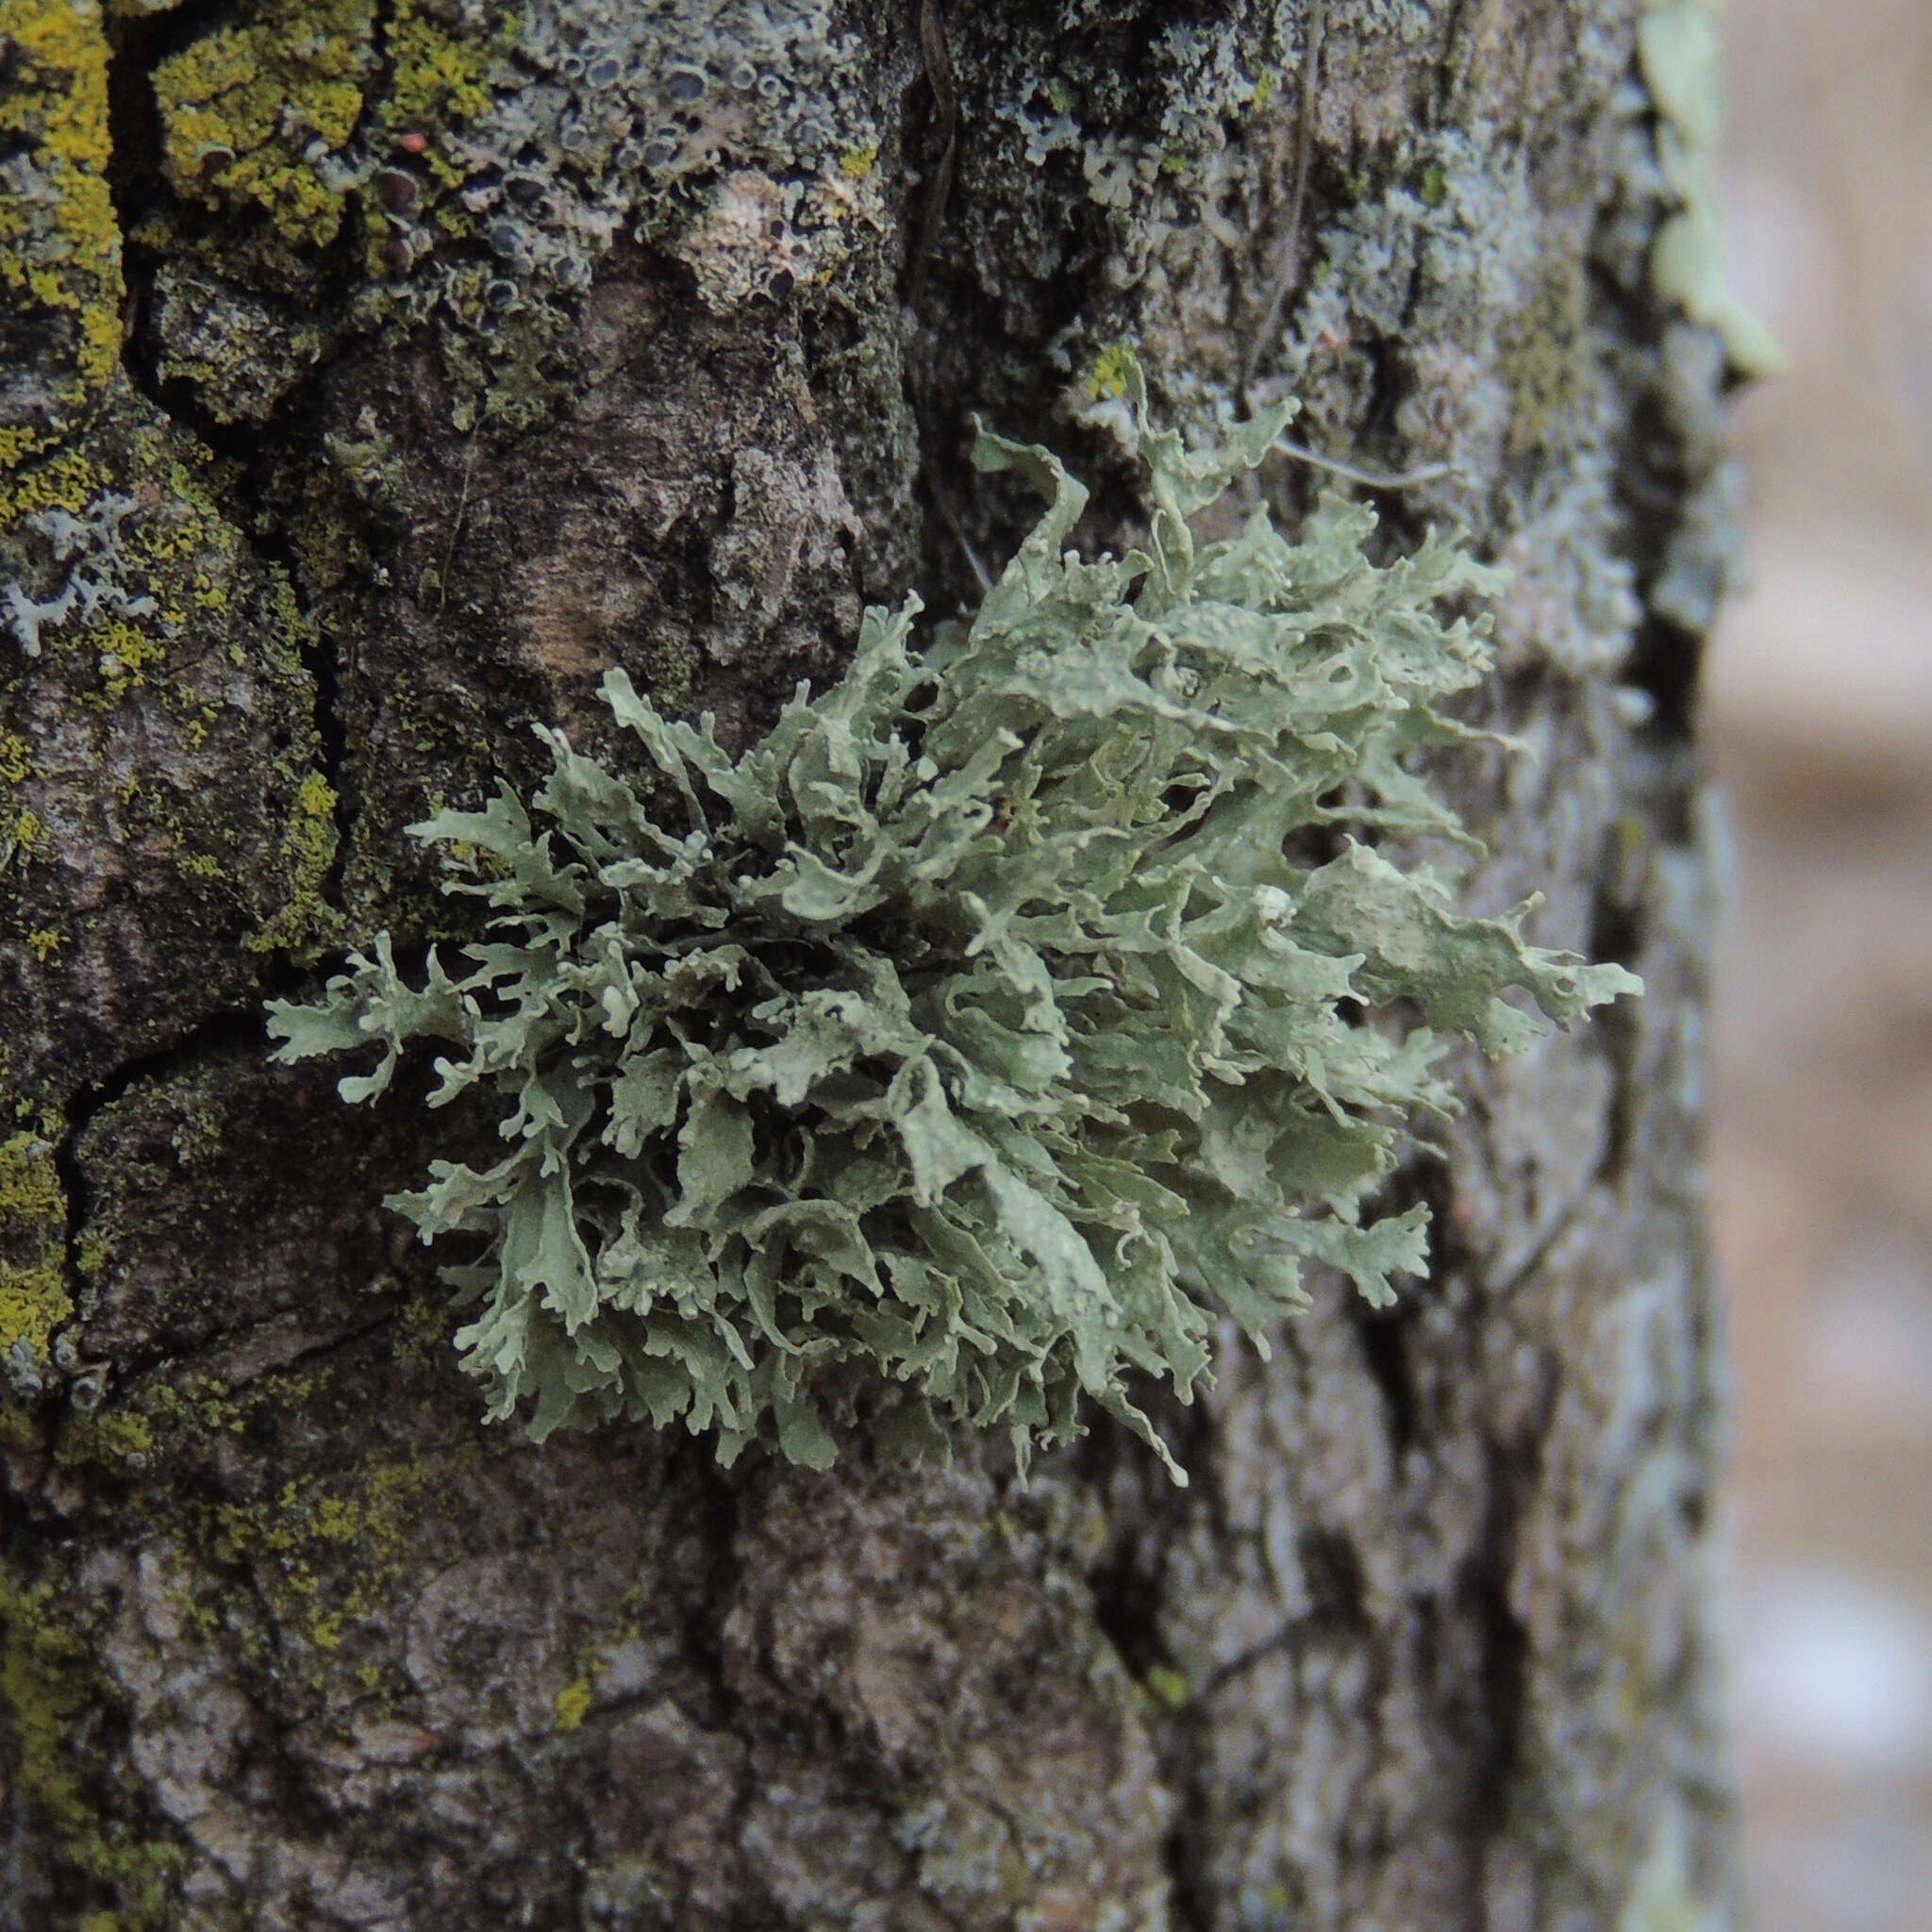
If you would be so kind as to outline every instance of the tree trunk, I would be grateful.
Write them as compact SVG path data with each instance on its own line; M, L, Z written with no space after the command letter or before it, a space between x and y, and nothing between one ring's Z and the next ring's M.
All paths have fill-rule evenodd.
M1711 1488L1721 1378L1701 1218L1698 1126L1705 905L1689 706L1727 530L1720 341L1652 292L1648 243L1672 204L1637 60L1638 0L1328 1L1255 0L923 10L917 0L535 0L525 12L434 0L0 0L5 348L0 752L8 1127L0 1157L0 1348L8 1373L0 1747L8 1841L0 1926L107 1927L1396 1928L1660 1932L1724 1918L1730 1803L1710 1630ZM1459 1064L1467 1109L1392 1191L1435 1208L1433 1273L1380 1315L1329 1283L1267 1362L1224 1337L1212 1395L1163 1417L1194 1480L1182 1491L1106 1418L1026 1482L970 1431L945 1472L892 1473L854 1441L827 1474L630 1427L551 1439L484 1425L429 1259L379 1201L421 1174L423 1082L352 1114L326 1067L271 1068L258 1007L383 926L420 939L451 918L407 824L533 773L532 720L607 742L596 681L607 667L743 743L802 678L836 675L865 603L971 604L1032 512L965 462L971 421L1050 443L1097 489L1081 542L1122 549L1145 516L1121 450L1079 418L1097 358L1133 342L1167 417L1191 435L1292 391L1306 444L1413 484L1375 491L1391 553L1449 523L1514 571L1479 717L1529 747L1449 760L1439 776L1491 850L1463 891L1485 912L1544 891L1535 937L1640 970L1647 997L1507 1062ZM1290 528L1314 497L1310 469L1276 456L1259 484Z

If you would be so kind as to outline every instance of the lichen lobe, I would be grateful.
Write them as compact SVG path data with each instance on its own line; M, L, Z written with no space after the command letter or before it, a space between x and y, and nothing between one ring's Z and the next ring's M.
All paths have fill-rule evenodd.
M862 1413L908 1451L941 1442L942 1419L1006 1427L1018 1452L1073 1438L1083 1393L1167 1453L1129 1387L1135 1373L1169 1379L1185 1400L1208 1368L1211 1310L1225 1309L1264 1349L1269 1324L1302 1305L1301 1259L1331 1264L1377 1304L1425 1259L1423 1210L1363 1220L1419 1109L1454 1109L1439 1061L1446 1029L1506 1052L1636 985L1624 971L1527 945L1521 919L1465 919L1427 866L1404 870L1352 834L1461 839L1407 755L1467 736L1438 708L1488 668L1485 625L1438 615L1442 601L1494 588L1493 575L1437 541L1384 570L1365 558L1371 514L1330 499L1291 544L1258 511L1238 537L1197 551L1187 522L1273 444L1288 410L1273 410L1208 455L1150 425L1139 366L1128 361L1125 434L1146 459L1155 511L1149 549L1089 563L1062 549L1086 496L1050 454L982 435L979 465L1022 473L1050 507L970 625L942 625L924 655L909 648L917 604L868 613L850 671L817 699L803 687L770 735L734 762L705 729L668 722L615 671L605 694L677 804L661 816L627 780L545 731L555 771L526 808L507 787L485 812L443 812L414 830L454 860L445 890L485 901L495 935L454 979L433 951L420 991L403 977L386 934L312 1005L271 1005L283 1060L379 1044L379 1065L341 1084L345 1100L376 1099L410 1039L443 1042L435 1107L475 1087L499 1095L508 1156L487 1172L440 1159L425 1189L391 1199L425 1237L482 1236L481 1257L444 1272L471 1314L457 1341L500 1417L529 1397L535 1433L623 1416L714 1432L724 1460L763 1433L791 1459L821 1467L836 1453L832 1428ZM1423 1017L1407 1034L1349 1016L1402 1002ZM1296 862L1292 841L1341 842L1324 863Z

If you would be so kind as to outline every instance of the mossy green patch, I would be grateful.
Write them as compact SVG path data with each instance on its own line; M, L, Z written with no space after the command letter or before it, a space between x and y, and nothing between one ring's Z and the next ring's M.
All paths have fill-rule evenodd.
M1589 333L1585 275L1581 263L1567 259L1550 268L1502 348L1500 366L1512 396L1507 446L1513 457L1542 447L1574 419L1593 392L1596 353Z
M95 1661L96 1634L53 1584L20 1582L0 1563L0 1747L7 1751L15 1804L37 1824L58 1866L85 1883L89 1911L77 1924L114 1927L114 1932L158 1931L167 1924L181 1849L171 1843L142 1839L124 1821L104 1816L103 1795L88 1773L99 1751L89 1743L117 1699Z
M147 1416L134 1409L117 1408L70 1416L62 1428L56 1448L56 1460L65 1467L95 1466L114 1474L135 1475L144 1473L150 1464L154 1444L153 1426Z
M51 1142L31 1132L17 1132L0 1145L0 1358L25 1357L42 1370L45 1368L52 1332L74 1313L74 1305L62 1279L68 1203L56 1168Z

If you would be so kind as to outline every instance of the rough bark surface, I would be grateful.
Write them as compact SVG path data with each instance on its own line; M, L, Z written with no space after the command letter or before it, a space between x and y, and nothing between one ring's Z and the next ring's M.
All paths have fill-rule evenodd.
M16 590L0 708L0 1043L9 1113L0 1152L0 1350L8 1374L0 1574L0 1927L956 1929L1655 1931L1720 1923L1727 1902L1727 1789L1707 1612L1719 1369L1697 1179L1704 894L1688 704L1724 544L1720 346L1649 294L1644 251L1664 206L1630 0L1327 0L1300 223L1294 185L1311 22L1307 0L952 8L958 170L924 270L910 263L947 142L911 0L534 0L522 11L453 0L0 0L1 574ZM863 602L969 600L1027 513L964 466L970 419L1051 441L1100 489L1082 541L1119 547L1141 513L1119 450L1077 419L1097 356L1126 339L1183 426L1291 390L1312 445L1388 471L1448 461L1454 473L1380 498L1391 546L1451 520L1515 572L1484 712L1534 755L1465 757L1441 774L1492 853L1467 887L1480 910L1546 891L1535 937L1636 967L1648 997L1507 1064L1466 1064L1467 1113L1398 1184L1436 1208L1435 1271L1383 1317L1328 1287L1265 1363L1229 1338L1212 1396L1169 1421L1195 1480L1184 1493L1107 1423L1024 1486L987 1443L962 1438L949 1472L889 1474L855 1441L827 1475L628 1430L530 1443L481 1424L428 1263L377 1203L424 1159L420 1086L352 1116L323 1070L270 1068L258 1009L380 926L428 937L449 919L404 825L530 771L533 718L596 741L605 667L741 738L850 647ZM1312 487L1284 458L1259 480L1290 520Z

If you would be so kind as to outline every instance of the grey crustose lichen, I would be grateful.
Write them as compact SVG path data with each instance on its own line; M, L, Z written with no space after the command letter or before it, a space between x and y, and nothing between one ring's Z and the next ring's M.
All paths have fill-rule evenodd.
M1019 1454L1074 1436L1082 1392L1166 1454L1129 1377L1167 1377L1184 1400L1208 1371L1213 1312L1225 1311L1264 1350L1271 1322L1305 1305L1303 1257L1340 1269L1375 1305L1425 1261L1425 1209L1363 1217L1417 1110L1448 1113L1444 1031L1506 1052L1629 991L1630 974L1524 942L1522 917L1460 917L1434 871L1392 864L1353 831L1469 841L1408 755L1473 736L1440 708L1486 675L1488 622L1440 616L1444 601L1494 589L1496 575L1436 538L1384 569L1365 557L1374 513L1330 496L1291 543L1257 509L1238 537L1197 548L1186 522L1276 441L1292 406L1270 410L1205 455L1149 426L1141 371L1129 367L1130 439L1146 463L1154 511L1149 549L1087 562L1063 548L1087 495L1049 453L981 434L974 460L1036 486L1049 508L974 618L910 648L918 603L867 613L849 671L816 698L803 686L768 736L734 760L701 725L665 719L613 669L604 693L675 810L667 824L629 780L541 730L555 768L526 807L506 787L485 811L443 811L413 831L447 853L446 891L482 898L495 936L407 984L385 934L313 1003L270 1006L280 1060L378 1046L375 1070L340 1083L345 1100L375 1100L412 1038L441 1042L433 1108L475 1089L496 1097L508 1156L485 1171L439 1159L425 1189L390 1199L424 1237L481 1237L481 1255L443 1272L470 1313L456 1341L500 1418L529 1398L532 1433L626 1417L712 1432L725 1461L763 1433L791 1460L824 1467L853 1417L908 1449L943 1442L941 1419L1007 1428ZM1328 839L1324 862L1296 862L1297 834Z

